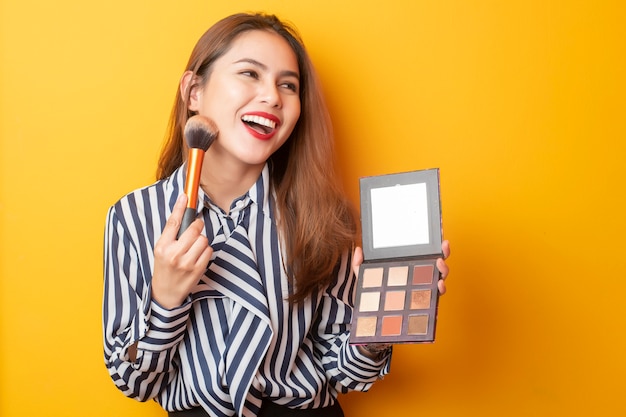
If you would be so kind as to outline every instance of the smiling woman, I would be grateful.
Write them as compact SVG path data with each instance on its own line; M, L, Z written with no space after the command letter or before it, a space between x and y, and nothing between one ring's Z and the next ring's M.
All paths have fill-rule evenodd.
M169 137L160 159L157 182L128 194L110 208L106 221L104 321L106 365L115 383L127 396L142 400L154 398L173 416L268 416L272 415L343 416L336 394L353 390L365 391L390 368L390 348L349 344L356 270L362 259L359 248L352 254L356 238L356 221L334 171L333 141L329 118L313 67L296 32L271 15L237 14L219 21L200 38L182 76L170 122ZM186 202L183 130L192 115L214 121L218 135L203 156L198 192L197 219L177 238Z

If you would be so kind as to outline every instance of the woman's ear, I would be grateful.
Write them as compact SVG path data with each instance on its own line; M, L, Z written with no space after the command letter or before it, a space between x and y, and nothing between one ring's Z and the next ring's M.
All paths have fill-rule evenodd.
M181 78L180 83L180 92L183 99L187 104L188 109L191 111L198 112L200 105L201 93L201 89L198 83L198 77L191 71L185 71Z

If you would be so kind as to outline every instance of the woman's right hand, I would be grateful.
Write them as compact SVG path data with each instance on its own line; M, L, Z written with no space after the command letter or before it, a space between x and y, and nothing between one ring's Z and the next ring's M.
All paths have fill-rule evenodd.
M167 309L171 309L181 305L205 272L213 252L206 237L201 234L204 228L204 223L202 219L196 219L177 240L176 237L181 224L187 201L187 195L181 194L178 199L161 235L154 248L154 269L152 279L152 297L158 304Z

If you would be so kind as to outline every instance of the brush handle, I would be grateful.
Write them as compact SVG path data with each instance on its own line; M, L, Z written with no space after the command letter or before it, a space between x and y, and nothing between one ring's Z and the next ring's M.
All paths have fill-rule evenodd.
M197 211L193 208L187 207L185 210L181 224L181 226L178 233L177 238L178 239L184 232L195 220L197 215Z

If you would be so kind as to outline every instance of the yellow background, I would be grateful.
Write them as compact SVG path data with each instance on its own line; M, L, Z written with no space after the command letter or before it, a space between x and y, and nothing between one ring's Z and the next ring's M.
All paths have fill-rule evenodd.
M106 209L124 193L151 182L178 79L195 41L207 27L230 12L267 10L296 23L319 70L335 123L341 171L352 200L358 201L358 177L439 166L445 235L451 242L449 293L441 299L437 343L396 347L391 374L367 393L349 394L341 399L347 416L479 416L626 415L624 392L626 369L625 143L626 57L625 7L622 1L531 0L273 1L167 1L1 0L0 5L0 325L0 414L4 416L165 416L155 403L142 404L125 398L111 383L103 363L101 337L102 240Z

